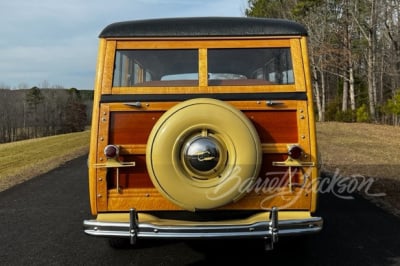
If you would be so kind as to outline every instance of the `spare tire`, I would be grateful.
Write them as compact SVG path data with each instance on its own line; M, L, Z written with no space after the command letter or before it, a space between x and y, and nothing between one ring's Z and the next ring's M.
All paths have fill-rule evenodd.
M238 200L247 192L249 187L257 177L261 165L262 155L259 137L252 123L242 112L231 105L219 100L204 98L199 98L181 102L164 113L156 123L149 136L146 151L146 164L151 179L154 185L162 195L179 206L187 210L193 211L197 209L210 209L219 207Z

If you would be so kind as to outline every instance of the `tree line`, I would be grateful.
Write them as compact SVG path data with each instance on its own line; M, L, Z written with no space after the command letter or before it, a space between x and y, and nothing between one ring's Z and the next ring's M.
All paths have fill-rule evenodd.
M80 91L76 88L66 89L41 89L37 87L33 87L29 89L12 90L8 89L0 89L0 143L16 141L20 140L47 136L72 132L83 131L90 123L93 95L93 91Z
M295 20L301 23L309 30L309 49L311 69L317 114L319 121L335 120L351 122L375 122L400 125L400 0L248 0L248 6L245 11L246 16L258 17L281 18Z

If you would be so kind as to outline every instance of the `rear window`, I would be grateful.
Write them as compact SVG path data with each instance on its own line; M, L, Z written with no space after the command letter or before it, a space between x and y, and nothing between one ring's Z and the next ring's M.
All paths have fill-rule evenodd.
M159 49L155 50L147 49L143 50L117 50L114 68L113 79L113 87L133 87L138 86L142 87L161 86L198 86L199 80L199 53L197 49ZM291 56L289 48L218 48L218 49L207 49L207 74L209 86L240 85L294 84L294 79Z
M294 80L290 52L290 48L248 48L246 49L209 49L208 52L208 84L211 85L242 85L265 84L293 84ZM242 80L240 82L234 79Z

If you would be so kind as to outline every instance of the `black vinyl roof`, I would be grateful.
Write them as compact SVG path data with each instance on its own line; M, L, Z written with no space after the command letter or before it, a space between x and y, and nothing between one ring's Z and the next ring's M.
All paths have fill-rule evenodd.
M245 17L183 17L179 18L165 18L127 21L113 23L104 28L99 37L103 38L122 37L202 37L225 36L285 36L296 35L307 36L307 31L304 26L296 22L288 20Z

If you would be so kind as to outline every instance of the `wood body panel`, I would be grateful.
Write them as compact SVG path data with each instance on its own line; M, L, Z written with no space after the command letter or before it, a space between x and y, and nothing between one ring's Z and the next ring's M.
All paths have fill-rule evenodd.
M133 110L118 104L108 104L101 110L107 110L107 114L103 113L102 124L106 123L104 117L109 117L108 125L108 143L119 145L121 149L120 161L135 161L136 165L134 168L120 168L119 173L119 189L117 189L117 175L115 169L108 169L106 174L107 192L107 210L118 211L126 210L130 205L139 210L180 210L180 208L166 199L155 189L147 172L145 154L147 139L154 125L162 115L173 103L148 103L144 110ZM287 144L299 143L298 113L296 101L289 101L285 103L285 108L276 108L262 107L254 103L235 102L231 104L241 108L243 112L253 123L261 140L263 152L263 163L254 188L244 197L239 201L223 207L223 209L251 209L268 208L272 203L282 207L285 201L291 201L289 208L300 208L307 209L309 205L308 193L288 189L288 168L272 166L272 161L284 161L287 157ZM299 184L303 182L302 174L294 168L291 178L292 183ZM301 196L305 200L297 200Z
M245 93L306 92L308 100L279 100L276 105L268 105L265 99L236 101L228 102L244 113L254 125L261 142L263 157L261 168L255 184L247 194L237 202L226 205L219 209L269 209L274 206L284 209L316 210L316 180L318 173L316 167L307 168L285 167L273 166L273 162L283 162L288 158L287 145L298 144L305 150L301 160L305 162L316 162L317 152L315 140L315 129L309 68L306 53L306 37L292 36L291 38L281 37L275 40L268 38L227 38L221 39L211 38L179 39L175 40L169 39L122 39L102 40L100 48L96 82L96 88L92 127L91 147L89 161L89 182L92 213L112 211L126 211L133 207L139 210L181 210L177 206L161 195L152 184L146 166L146 146L149 135L155 124L163 113L179 102L142 102L140 107L129 106L122 102L101 103L101 95L130 94L190 94L201 93L214 94ZM287 85L269 85L261 84L226 86L208 84L207 71L207 48L244 48L246 47L291 47L295 77L295 83ZM199 49L199 83L191 86L170 85L166 87L159 86L151 87L113 87L113 71L116 49L179 49L181 48L190 49L194 48ZM135 167L120 168L117 175L116 168L97 168L93 166L108 161L102 152L107 144L114 144L120 147L120 160L124 162L135 162ZM290 183L296 185L291 188Z
M273 206L280 206L281 210L299 209L306 210L310 208L310 199L311 195L309 189L297 188L290 190L286 187L270 189L265 188L263 192L262 188L258 191L252 191L237 201L216 209L225 210L241 210L245 209L252 210L270 209ZM117 211L124 211L128 210L133 206L140 211L184 210L164 197L155 189L127 189L121 193L116 190L109 190L108 199L108 210Z
M164 112L160 111L153 112L139 111L134 112L112 112L109 132L109 136L110 142L118 145L125 144L146 144L149 135L153 127L156 122Z
M146 144L149 135L154 125L164 112L160 111L151 112L141 111L127 112L112 112L110 115L109 142L117 145L128 144ZM298 143L298 136L296 112L295 110L280 110L278 111L244 111L256 128L262 143Z

